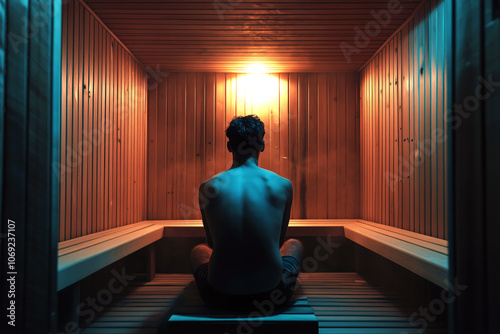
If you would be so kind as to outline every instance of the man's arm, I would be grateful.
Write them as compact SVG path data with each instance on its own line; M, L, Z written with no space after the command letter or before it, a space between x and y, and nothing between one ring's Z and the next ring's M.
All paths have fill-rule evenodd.
M290 213L293 199L293 188L292 183L288 180L286 180L287 201L285 207L283 216L281 232L279 245L281 249L281 247L285 241L286 233L288 226L290 217Z
M206 238L208 246L213 249L213 242L212 238L206 218L204 209L208 203L208 199L207 198L204 194L204 184L203 182L200 186L199 191L199 204L202 217L202 220L206 235Z

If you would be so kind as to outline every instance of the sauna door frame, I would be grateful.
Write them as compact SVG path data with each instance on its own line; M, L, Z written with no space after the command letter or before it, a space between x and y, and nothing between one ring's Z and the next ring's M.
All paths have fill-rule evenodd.
M484 81L500 82L500 0L453 0L453 36L452 105L463 105L464 109L454 108L451 112L454 128L452 135L452 188L447 189L452 196L450 235L450 281L455 285L467 286L450 305L451 312L450 333L462 334L471 333L495 333L499 326L497 322L500 307L498 301L500 297L500 267L497 262L500 257L500 164L500 113L498 109L500 102L500 86L484 85ZM474 105L474 101L479 101L477 107L470 110ZM491 94L487 97L479 98L486 95L488 88Z
M59 171L54 167L60 160L61 70L61 15L62 1L45 0L39 1L18 0L0 2L0 84L0 189L2 246L0 251L2 276L0 298L3 316L0 326L2 333L57 333L57 258L59 211ZM7 324L5 309L15 301L15 327ZM13 251L5 246L15 240L15 262L11 268L7 259ZM11 285L6 283L6 277L15 277L15 293L9 297Z

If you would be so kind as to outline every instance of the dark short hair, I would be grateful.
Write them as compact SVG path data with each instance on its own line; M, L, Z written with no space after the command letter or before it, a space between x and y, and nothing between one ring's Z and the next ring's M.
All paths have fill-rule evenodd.
M263 143L263 138L265 133L264 124L257 115L249 115L245 116L234 117L227 128L225 132L233 149L241 149L252 148L258 150ZM241 143L245 143L242 146Z

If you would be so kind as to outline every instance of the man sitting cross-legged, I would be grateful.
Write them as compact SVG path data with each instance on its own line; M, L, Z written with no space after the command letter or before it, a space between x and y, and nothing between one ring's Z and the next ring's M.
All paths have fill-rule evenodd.
M272 299L275 304L283 304L290 299L295 288L303 248L300 241L294 239L284 240L289 221L293 194L292 185L290 181L258 166L259 153L265 150L264 125L256 115L234 118L225 132L228 138L227 148L233 155L233 165L227 170L204 182L200 187L200 208L206 233L207 244L198 245L191 251L191 263L197 285L201 296L208 304L227 307L250 306L256 301Z

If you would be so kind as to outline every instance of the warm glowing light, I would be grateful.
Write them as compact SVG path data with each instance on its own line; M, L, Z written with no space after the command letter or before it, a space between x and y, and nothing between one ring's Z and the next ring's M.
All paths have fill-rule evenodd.
M252 64L248 66L248 73L266 73L266 69L264 65L260 64Z
M268 99L271 88L273 82L269 74L255 73L247 74L243 77L240 77L238 84L238 88L244 90L247 98L256 101L262 101Z
M247 74L238 76L237 86L238 96L244 97L242 101L244 104L244 112L247 114L256 114L261 117L269 117L269 101L279 100L279 78L276 74L260 73L248 73Z

